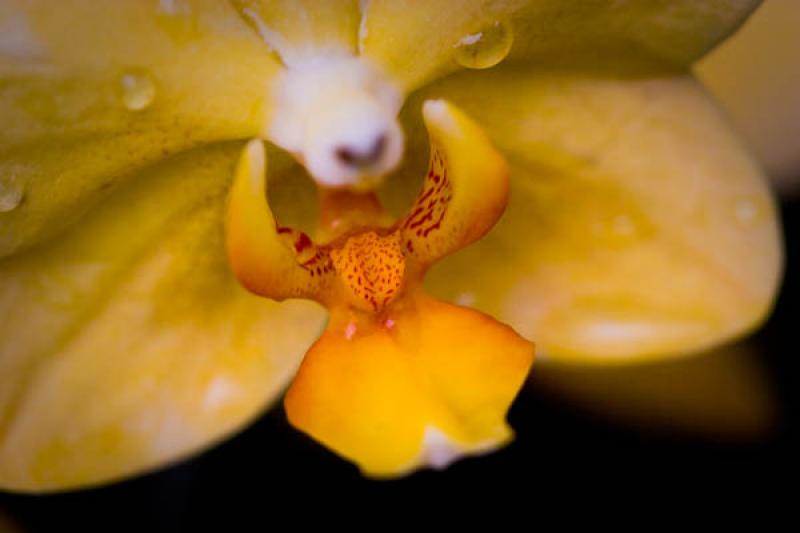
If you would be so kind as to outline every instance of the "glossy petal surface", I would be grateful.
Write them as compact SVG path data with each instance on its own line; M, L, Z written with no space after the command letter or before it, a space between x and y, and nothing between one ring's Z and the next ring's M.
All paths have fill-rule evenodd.
M458 43L466 37L476 39L497 21L509 22L514 40L508 59L528 61L529 68L545 65L569 65L585 69L595 68L599 64L611 64L623 69L627 64L643 62L655 65L685 66L695 60L734 30L759 3L753 0L726 0L713 2L650 0L630 0L611 2L604 0L575 1L565 0L433 0L422 2L411 0L369 0L365 5L360 44L362 54L383 66L410 91L459 68L455 58Z
M252 419L283 389L299 362L300 357L321 327L322 312L316 305L302 302L279 304L254 297L240 288L228 269L223 246L222 218L229 179L239 145L188 154L143 175L116 191L103 205L60 238L0 262L0 400L0 487L22 490L50 490L97 484L161 465L211 444Z
M781 245L773 202L763 177L698 84L689 77L632 79L588 78L556 72L529 73L510 69L458 76L424 92L423 97L446 96L475 116L509 159L512 169L511 203L496 229L478 244L437 267L428 280L431 290L452 300L475 305L538 342L543 354L561 360L604 363L667 357L696 351L750 331L769 311L781 271ZM399 200L408 175L401 173L385 192L385 198Z
M211 0L158 2L65 0L60 2L4 2L0 9L0 119L4 125L0 134L0 175L24 191L24 199L16 209L0 213L0 257L58 233L107 196L113 187L135 175L136 170L175 153L208 142L254 135L260 130L266 111L262 106L272 79L280 67L260 40L227 3Z

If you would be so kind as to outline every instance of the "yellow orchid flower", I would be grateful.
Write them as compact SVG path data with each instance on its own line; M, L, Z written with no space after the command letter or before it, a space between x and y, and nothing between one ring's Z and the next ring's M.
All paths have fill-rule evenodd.
M615 364L666 359L705 350L756 328L770 309L781 271L780 233L771 196L761 173L688 68L739 26L758 4L755 0L590 2L459 0L298 0L0 1L0 14L0 295L0 488L28 491L74 488L106 482L160 466L208 446L245 425L289 385L284 407L291 423L374 476L392 476L495 448L512 437L504 415L528 372L535 348L545 362Z

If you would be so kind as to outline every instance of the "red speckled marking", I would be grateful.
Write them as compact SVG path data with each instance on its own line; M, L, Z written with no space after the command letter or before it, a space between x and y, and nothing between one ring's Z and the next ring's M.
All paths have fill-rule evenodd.
M405 258L402 252L397 232L386 236L381 236L372 231L350 236L342 247L331 251L333 263L339 276L361 307L377 312L384 308L397 294L401 287L405 270Z
M423 246L430 252L430 243L423 242L433 233L440 229L452 198L452 185L449 179L445 157L440 149L433 147L429 170L424 181L423 188L409 214L400 226L405 243L404 248L406 254L413 254L418 247Z
M349 304L364 311L380 312L396 297L403 287L407 259L415 257L424 261L441 256L443 247L449 245L447 236L440 233L452 199L453 187L449 176L445 157L441 149L433 147L429 169L422 188L408 216L397 223L391 233L381 234L375 231L364 231L351 235L343 241L324 246L316 246L305 233L291 228L280 227L276 230L285 240L286 244L295 251L298 264L308 273L309 278L302 280L302 290L312 294L319 294L329 288L333 279L338 278L350 297Z
M277 227L277 233L282 236L288 246L294 249L297 261L300 266L307 271L310 277L316 279L309 281L307 286L300 288L305 292L314 292L319 291L323 284L324 275L333 272L333 267L328 248L316 246L312 241L308 235L301 231L287 227Z

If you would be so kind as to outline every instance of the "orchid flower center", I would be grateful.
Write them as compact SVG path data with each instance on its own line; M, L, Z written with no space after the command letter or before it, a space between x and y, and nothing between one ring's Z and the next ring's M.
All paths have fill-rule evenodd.
M318 243L301 231L278 225L265 201L264 173L266 162L261 141L250 142L240 164L232 198L228 239L231 263L243 284L258 294L279 300L288 297L302 297L315 300L332 309L344 308L379 314L401 294L417 290L428 267L439 259L477 239L490 229L505 208L508 190L505 162L490 146L480 146L485 140L481 131L453 107L441 101L429 101L425 107L425 117L432 134L430 167L421 192L406 216L391 224L373 192L321 189L322 220L328 222L321 233L328 235L328 242ZM457 184L451 176L454 171L459 175ZM249 237L254 230L259 232L258 236Z
M403 134L396 117L402 103L402 95L393 85L366 62L357 58L336 56L320 57L315 56L298 61L289 68L277 82L275 112L264 135L297 157L321 186L370 189L374 187L382 176L394 169L401 159L404 143Z
M226 234L228 257L233 271L244 288L271 299L302 298L315 300L332 313L325 333L310 349L284 403L291 423L360 465L368 475L394 475L428 464L439 467L464 454L484 451L508 441L511 432L503 418L533 361L533 346L508 327L481 313L442 302L425 295L421 282L429 267L443 257L481 238L499 220L508 199L508 172L505 162L477 125L456 108L443 101L426 101L423 112L431 140L430 166L422 189L407 215L392 222L372 192L321 189L321 243L301 231L278 224L270 210L265 187L266 160L263 145L257 140L249 142L239 163L229 201Z

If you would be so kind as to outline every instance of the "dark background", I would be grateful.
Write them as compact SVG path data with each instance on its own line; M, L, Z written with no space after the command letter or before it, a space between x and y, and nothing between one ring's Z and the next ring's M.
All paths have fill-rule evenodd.
M786 275L772 319L747 343L754 346L779 409L776 427L767 436L742 442L633 425L612 417L593 416L532 385L524 388L509 415L518 436L512 445L490 456L464 460L443 472L421 472L398 481L371 481L363 479L354 468L290 428L278 406L245 431L195 459L157 473L101 489L45 496L0 494L0 531L143 531L195 531L219 525L223 531L279 527L306 525L318 519L331 520L330 509L334 503L338 518L362 517L371 510L390 509L376 528L389 525L393 519L432 509L449 513L446 502L456 501L456 512L465 517L498 500L511 507L507 494L526 503L515 510L531 515L531 525L546 501L576 502L570 506L580 515L582 500L611 502L611 508L627 514L631 495L663 504L665 510L674 509L677 502L692 499L699 502L725 495L753 496L775 489L791 491L798 481L791 460L798 450L798 410L800 406L795 335L800 317L800 196L782 201L787 253Z

